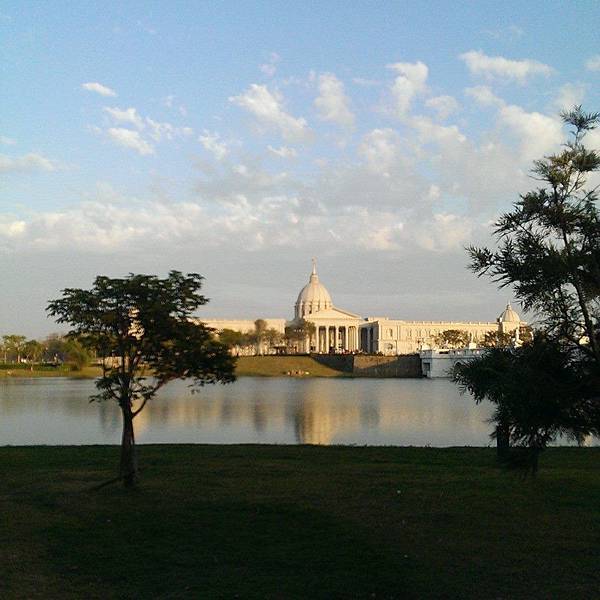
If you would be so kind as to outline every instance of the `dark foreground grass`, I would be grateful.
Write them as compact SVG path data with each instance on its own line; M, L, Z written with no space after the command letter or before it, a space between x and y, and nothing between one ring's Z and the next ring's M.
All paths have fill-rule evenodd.
M164 445L139 447L143 478L140 488L129 492L116 485L89 492L90 487L112 477L118 453L115 447L33 447L0 449L2 476L0 483L0 598L553 598L598 598L600 587L600 449L551 449L543 455L539 477L525 480L495 468L492 449L466 449Z

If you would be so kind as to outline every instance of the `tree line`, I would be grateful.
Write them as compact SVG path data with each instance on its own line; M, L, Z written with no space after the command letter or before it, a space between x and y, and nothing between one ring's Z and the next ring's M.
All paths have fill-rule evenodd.
M6 334L1 337L0 346L0 359L4 365L12 365L27 364L32 367L39 364L54 365L68 363L72 365L74 369L80 370L89 364L95 353L89 349L78 339L58 334L51 334L43 340L29 339L25 336L16 334Z
M513 346L531 341L533 334L533 329L527 325L521 325L518 330L518 338L516 330L510 333L498 331L489 331L484 334L484 338L478 342L478 347L485 348L508 347ZM441 348L445 348L456 349L468 347L472 340L471 335L468 331L462 330L450 329L442 332L433 337L433 341L435 345Z
M273 328L269 328L267 322L262 319L257 319L254 323L254 331L242 332L226 328L217 332L218 339L229 348L234 355L247 354L271 354L294 349L296 344L315 334L315 325L303 319L286 327L283 333Z

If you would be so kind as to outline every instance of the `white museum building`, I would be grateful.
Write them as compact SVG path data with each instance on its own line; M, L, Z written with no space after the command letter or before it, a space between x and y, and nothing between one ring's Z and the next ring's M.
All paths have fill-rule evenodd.
M435 337L446 330L460 330L468 333L472 343L478 345L487 332L518 333L519 327L525 324L509 303L497 320L488 322L428 321L413 321L375 317L362 317L352 312L334 306L331 296L318 277L315 259L307 285L300 290L294 308L294 317L291 321L275 318L265 318L267 326L283 333L286 327L305 321L314 324L314 333L296 345L295 350L300 353L328 353L361 352L372 354L380 353L386 355L412 354L433 346ZM251 320L238 320L208 319L203 322L216 330L230 329L245 333L254 331L255 323Z

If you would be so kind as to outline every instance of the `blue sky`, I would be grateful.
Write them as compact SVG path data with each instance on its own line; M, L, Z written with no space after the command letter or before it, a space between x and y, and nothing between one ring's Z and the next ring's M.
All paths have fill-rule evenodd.
M204 311L207 316L290 317L295 296L307 278L312 255L318 256L321 276L337 305L360 314L407 318L494 320L510 294L466 272L465 244L489 242L489 223L521 193L534 186L527 174L532 160L557 149L566 136L557 117L559 108L581 102L588 110L599 110L600 47L598 2L412 2L184 3L0 2L0 260L4 281L0 315L0 332L41 335L57 329L44 315L45 303L67 286L89 286L97 273L119 276L131 271L163 274L172 268L203 273L211 303ZM592 133L588 144L600 147L598 132Z

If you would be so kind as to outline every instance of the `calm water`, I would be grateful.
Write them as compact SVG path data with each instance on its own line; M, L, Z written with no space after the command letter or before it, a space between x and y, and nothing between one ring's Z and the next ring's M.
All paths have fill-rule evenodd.
M485 422L492 412L489 405L476 406L469 396L462 396L451 382L443 380L243 378L227 386L208 386L193 395L184 381L170 384L135 418L138 443L284 443L450 446L455 445L488 445L490 426ZM0 382L0 445L63 444L111 444L120 442L120 414L115 403L89 403L87 398L95 389L91 380L41 379L5 379Z
M137 440L141 443L243 443L395 445L440 446L465 445L485 446L490 444L489 433L492 427L486 422L493 409L487 404L476 406L469 395L462 396L449 380L245 378L241 378L234 384L226 386L208 386L193 395L185 382L175 382L165 387L158 398L148 404L136 419ZM113 403L89 403L88 398L95 388L92 380L52 379L0 379L0 445L67 444L114 444L120 441L121 422L118 407Z

